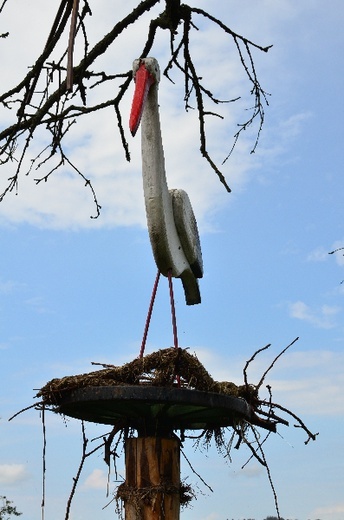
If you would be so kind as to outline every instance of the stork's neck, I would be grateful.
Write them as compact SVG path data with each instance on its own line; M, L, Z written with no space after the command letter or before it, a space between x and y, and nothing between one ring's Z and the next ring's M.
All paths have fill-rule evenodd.
M151 86L148 94L142 116L141 127L142 162L145 192L148 197L162 196L164 191L167 190L167 184L165 170L165 164L160 122L158 99L158 84L156 83Z
M176 228L174 218L172 200L168 189L165 171L165 165L159 116L158 95L157 84L153 84L148 93L141 120L142 164L143 182L148 228L154 255L158 268L162 274L166 275L170 269L173 276L178 277L187 271L191 271L183 250Z

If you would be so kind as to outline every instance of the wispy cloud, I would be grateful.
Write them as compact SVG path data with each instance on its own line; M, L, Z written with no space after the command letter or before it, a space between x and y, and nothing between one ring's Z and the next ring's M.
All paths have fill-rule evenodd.
M300 414L331 416L337 416L344 415L344 402L342 398L342 388L344 384L344 375L342 369L344 362L344 353L328 350L298 350L296 351L289 351L280 358L266 377L266 382L271 386L273 394L273 400ZM216 355L209 349L202 348L196 352L200 360L209 370L213 378L219 380L233 381L237 384L241 384L239 376L245 363L244 358L239 359L239 357L227 359ZM254 360L248 374L249 382L258 381L276 355L276 348L269 353L269 350ZM259 394L264 398L264 386ZM270 398L266 394L266 399Z
M6 294L6 295L10 294L19 289L23 287L23 284L20 284L20 283L13 280L4 280L0 279L0 294Z
M344 264L344 238L343 240L339 240L334 242L331 247L330 253L333 254L338 265L343 266Z
M307 261L314 262L323 262L329 259L329 255L333 255L333 257L338 265L343 266L344 264L344 239L342 239L334 242L330 245L326 247L322 246L318 246L309 253L307 257Z
M106 473L103 470L99 469L94 469L91 474L87 477L83 485L84 490L85 489L106 489L107 482L108 478Z
M29 478L29 476L24 465L22 464L0 464L0 484L6 486L12 486Z
M231 473L234 478L242 477L249 478L255 478L259 477L266 472L265 471L263 467L263 466L257 464L253 464L251 465L247 465L238 472Z
M342 520L344 516L344 502L336 504L317 508L312 512L311 516L315 518L321 518L324 520Z
M286 403L287 407L299 413L311 415L328 416L332 415L338 417L344 415L344 405L341 389L344 383L344 375L341 368L344 362L344 353L326 350L309 350L311 351L291 352L280 359L274 368L269 379L273 392L274 401Z
M291 317L307 322L316 327L328 329L336 327L336 322L335 318L337 314L341 311L341 307L327 305L323 305L319 308L312 308L303 301L298 301L289 304L289 313Z
M201 518L201 520L220 520L220 518L221 518L219 514L215 513L211 513L205 517Z
M50 313L51 311L47 308L43 297L39 296L35 296L25 300L25 304L29 307L36 312L40 314Z
M297 137L300 133L305 122L307 120L311 117L311 112L301 112L291 116L281 123L281 128L283 135L285 139L289 139Z
M312 262L323 262L327 260L328 258L329 251L327 251L324 247L320 246L310 252L307 257L307 261Z

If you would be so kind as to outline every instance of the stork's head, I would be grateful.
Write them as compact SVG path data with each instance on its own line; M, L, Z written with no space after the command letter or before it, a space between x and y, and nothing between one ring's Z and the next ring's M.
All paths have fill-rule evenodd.
M135 90L132 105L129 124L130 130L133 136L135 135L139 125L148 93L152 85L160 82L160 71L157 59L150 57L143 59L138 59L133 62L133 75L135 83Z

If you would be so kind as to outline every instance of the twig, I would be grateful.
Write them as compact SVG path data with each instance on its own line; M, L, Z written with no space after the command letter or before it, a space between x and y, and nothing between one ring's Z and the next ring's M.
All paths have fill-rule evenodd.
M306 446L308 444L310 440L311 440L315 441L317 436L319 433L314 434L310 431L302 420L294 413L281 405L280 405L276 403L271 403L271 407L273 408L277 408L285 412L289 415L293 417L299 424L294 426L296 427L300 427L308 434L308 438L305 442Z
M262 456L268 477L271 489L273 494L276 512L279 520L281 520L277 495L273 482L270 469L268 463L267 463L264 451L262 447L262 443L260 442L256 431L255 428L252 428L253 433L257 442L258 446Z
M246 386L248 386L247 371L247 369L250 363L254 360L257 355L263 351L267 350L271 345L272 344L267 344L267 345L257 350L246 363L244 368L243 370L244 378L244 382Z
M270 365L263 374L258 384L257 383L257 388L259 389L263 382L268 372L272 369L276 362L291 346L295 344L296 341L298 341L299 337L296 337L293 341L282 350L275 358Z
M19 415L24 412L28 410L33 408L37 408L39 405L43 405L44 407L44 401L40 401L40 402L33 404L24 408L17 412L7 420L10 421L12 420Z
M181 452L182 454L189 466L192 471L201 481L212 493L213 491L213 490L210 485L209 486L197 471L196 471L189 460L185 454L183 450L181 450Z

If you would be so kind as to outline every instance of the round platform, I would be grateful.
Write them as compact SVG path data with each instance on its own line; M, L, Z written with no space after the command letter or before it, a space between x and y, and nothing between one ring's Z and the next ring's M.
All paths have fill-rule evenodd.
M105 386L101 387L89 387L81 388L64 393L58 401L56 411L64 415L83 420L98 423L115 425L121 422L136 429L140 435L154 435L158 433L179 430L212 429L222 427L231 426L241 418L250 422L252 418L251 408L243 398L227 395L181 388L172 388L145 386Z

